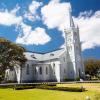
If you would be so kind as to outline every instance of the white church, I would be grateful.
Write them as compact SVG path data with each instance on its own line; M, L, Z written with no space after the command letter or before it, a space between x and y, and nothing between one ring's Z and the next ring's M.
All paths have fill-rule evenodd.
M45 53L28 52L24 52L24 54L27 59L25 65L21 66L14 66L14 68L13 70L7 69L5 73L5 79L11 81L15 81L19 83L24 82L24 83L27 82L63 82L67 80L68 79L74 80L78 78L83 78L85 74L84 70L84 66L82 61L81 50L81 46L79 34L79 29L74 23L70 12L69 14L69 24L68 28L64 29L65 37L65 48L59 49L51 52Z

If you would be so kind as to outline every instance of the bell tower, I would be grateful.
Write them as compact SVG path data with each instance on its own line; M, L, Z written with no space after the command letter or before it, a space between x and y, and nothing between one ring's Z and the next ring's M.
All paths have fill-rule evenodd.
M64 30L65 34L65 46L67 59L67 63L68 77L71 79L76 79L80 77L81 78L83 78L85 74L84 71L84 66L82 61L81 50L81 46L79 34L79 30L78 26L76 27L74 23L73 19L71 15L71 11L69 11L69 27Z

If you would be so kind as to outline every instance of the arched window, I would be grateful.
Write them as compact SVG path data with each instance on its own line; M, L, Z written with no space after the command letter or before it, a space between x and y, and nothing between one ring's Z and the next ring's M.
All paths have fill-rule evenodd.
M42 74L42 67L39 68L39 73Z
M48 67L46 67L46 74L48 74Z
M29 64L27 64L26 71L27 76L29 73Z
M53 63L53 71L55 75L55 63Z

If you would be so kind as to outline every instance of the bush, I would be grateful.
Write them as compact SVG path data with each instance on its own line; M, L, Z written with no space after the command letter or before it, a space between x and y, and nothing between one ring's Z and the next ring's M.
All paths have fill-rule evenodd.
M80 77L78 77L77 76L76 81L80 81Z
M31 89L35 87L35 85L29 85L25 84L25 85L18 84L14 85L15 84L10 84L6 85L8 84L2 84L4 85L0 85L0 88L14 88L12 89L16 90L29 89Z
M32 89L36 87L34 86L29 85L31 86L25 86L27 85L23 86L25 85L16 86L16 84L13 88L13 89L18 90L28 89Z
M64 78L64 81L74 81L74 79Z
M43 89L52 90L65 91L77 92L81 92L85 91L85 88L81 87L83 86L79 87L58 87L54 85L50 86L52 85L37 85L33 84L35 85L32 85L28 84L30 85L26 84L24 85L18 84L16 85L0 85L0 88L14 88L12 89L17 90L30 89L36 88L39 89Z
M9 88L13 88L15 86L11 85L0 85L0 88L4 88L2 89L6 88L4 89Z
M36 86L36 88L41 89L56 90L63 91L78 92L82 92L85 91L85 88L81 87L80 88L78 87L63 87L51 86L39 85L41 86Z

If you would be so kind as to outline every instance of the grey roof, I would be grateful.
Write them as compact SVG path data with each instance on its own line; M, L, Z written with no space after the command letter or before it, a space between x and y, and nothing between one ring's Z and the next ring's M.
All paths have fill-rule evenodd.
M66 50L64 49L60 49L58 50L46 53L38 53L32 52L34 53L30 52L24 52L25 57L26 55L27 60L31 60L42 61L46 61L47 60L59 58L59 56Z
M37 60L34 56L32 52L24 52L24 54L28 61L29 60Z

